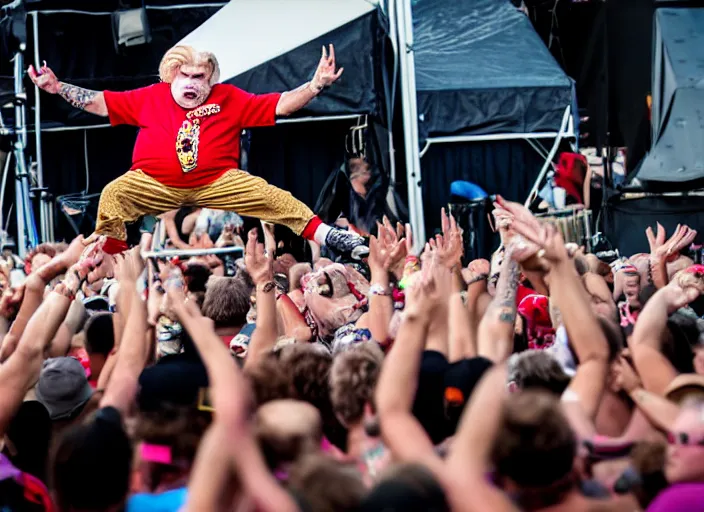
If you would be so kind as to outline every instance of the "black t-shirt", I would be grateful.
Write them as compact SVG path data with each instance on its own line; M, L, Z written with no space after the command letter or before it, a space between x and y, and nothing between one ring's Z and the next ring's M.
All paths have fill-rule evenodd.
M122 505L128 493L130 480L133 453L130 440L125 430L120 411L113 407L103 407L97 411L92 421L79 425L73 425L65 431L59 444L59 452L52 470L56 489L64 505L70 505L76 509L99 510Z

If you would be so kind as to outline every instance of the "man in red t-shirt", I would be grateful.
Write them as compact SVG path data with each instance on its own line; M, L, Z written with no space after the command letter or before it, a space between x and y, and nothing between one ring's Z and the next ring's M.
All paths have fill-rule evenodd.
M288 193L239 169L239 138L243 128L274 125L277 116L286 116L298 111L341 76L343 69L336 70L334 48L330 44L329 55L325 47L313 79L299 88L279 94L254 95L227 84L219 84L219 65L213 53L199 52L188 46L175 46L164 55L159 68L161 83L127 92L93 91L61 82L46 64L37 71L30 65L29 76L38 87L51 94L58 94L75 107L97 115L108 117L112 125L129 124L140 128L135 145L131 170L106 186L101 195L95 234L108 236L104 250L112 254L126 249L125 222L132 222L144 215L155 215L187 205L234 211L240 214L287 226L296 233L348 256L359 258L369 253L361 237L326 225L304 204Z

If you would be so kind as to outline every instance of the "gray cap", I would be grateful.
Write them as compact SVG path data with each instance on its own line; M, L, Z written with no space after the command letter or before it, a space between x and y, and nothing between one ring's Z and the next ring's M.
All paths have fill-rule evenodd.
M52 420L69 418L91 398L93 391L88 382L85 370L79 361L72 357L59 357L45 360L35 391L37 400L45 406Z

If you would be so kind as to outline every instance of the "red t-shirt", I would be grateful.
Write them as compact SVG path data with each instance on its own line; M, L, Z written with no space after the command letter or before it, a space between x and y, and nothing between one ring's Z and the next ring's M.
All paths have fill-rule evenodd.
M279 93L255 95L227 84L214 85L207 100L199 107L190 110L180 107L172 97L169 83L160 83L148 87L124 92L104 92L111 125L125 124L138 126L140 130L134 148L132 169L139 169L167 186L182 188L194 188L212 183L228 170L239 167L240 134L243 128L274 125L275 121L275 110L280 97Z

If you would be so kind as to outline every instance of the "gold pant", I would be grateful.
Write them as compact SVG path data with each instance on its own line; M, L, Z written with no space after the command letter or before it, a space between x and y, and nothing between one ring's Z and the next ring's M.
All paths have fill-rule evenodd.
M315 214L303 203L295 198L289 193L269 184L263 179L237 169L231 169L213 183L201 187L190 189L175 188L166 186L139 170L130 171L108 184L101 193L95 233L122 240L126 239L125 222L133 222L143 215L157 215L186 205L233 211L241 215L255 217L265 221L287 226L299 236Z

